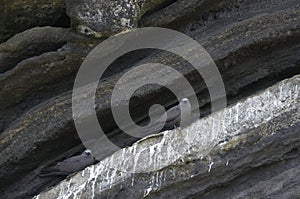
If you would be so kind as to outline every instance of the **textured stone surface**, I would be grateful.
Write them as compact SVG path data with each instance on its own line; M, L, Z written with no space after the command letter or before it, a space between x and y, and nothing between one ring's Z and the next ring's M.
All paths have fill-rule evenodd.
M101 41L64 28L45 27L26 30L1 44L0 53L1 78L0 92L0 198L29 198L62 180L61 178L37 178L40 168L50 163L61 160L81 152L83 148L74 127L71 111L71 92L76 73L82 61L89 51ZM210 54L216 63L222 75L225 84L229 105L284 79L299 74L300 54L300 9L298 0L239 1L235 0L226 1L222 0L212 2L208 0L198 1L172 1L137 1L142 11L138 26L158 26L169 27L183 32L197 40ZM207 90L200 76L188 63L176 56L165 52L144 49L124 56L111 65L99 83L96 102L98 118L108 136L119 146L128 146L135 140L121 133L113 120L110 110L110 94L116 82L123 74L139 64L154 62L165 64L185 75L195 89L203 115L209 114L210 105ZM199 195L211 197L215 191L220 195L227 193L237 193L247 189L243 185L246 180L252 185L272 183L271 176L276 180L281 177L275 173L285 172L282 166L285 162L275 161L254 172L258 177L253 176L250 167L237 174L243 176L227 183L223 187L215 186L209 187L210 193L195 190L195 198ZM174 96L164 88L150 85L139 90L131 101L131 114L136 121L144 121L152 104L158 103L168 107L176 103ZM297 174L297 159L290 158L299 153L295 149L285 155L283 160L287 162L285 166L287 175ZM289 146L279 144L268 150L264 148L260 155L265 156L290 150ZM294 135L287 133L287 138L283 133L270 139L276 143L284 140L292 146L291 140L297 140ZM168 192L205 186L194 181L193 185L188 183L184 186L171 187ZM297 193L297 184L291 183L286 190L286 196ZM221 154L222 158L236 157L235 150ZM279 124L292 119L291 115L286 120L280 116L272 123ZM145 70L133 77L132 82L137 78L142 78L150 72ZM248 156L253 148L244 148L245 160L254 156ZM48 12L49 21L44 19L45 25L51 25L54 18ZM177 80L162 73L158 78L167 78L171 82ZM242 196L250 196L253 191L249 188ZM206 175L209 163L205 161L203 171ZM14 28L17 32L5 34L7 38L22 30ZM273 196L285 196L283 193L273 192ZM237 173L222 171L225 176ZM253 137L253 145L260 138ZM12 5L10 1L0 6ZM261 124L262 130L270 128ZM263 158L258 158L257 163L263 162ZM283 183L284 187L288 181L293 182L292 178ZM234 169L229 162L230 171ZM108 194L113 194L113 188ZM110 155L103 153L103 157Z
M59 24L59 20L63 20L66 16L64 12L64 0L41 0L37 1L31 0L16 0L12 1L8 0L0 0L0 43L17 33L33 27L38 26L52 25Z
M254 177L259 170L272 163L277 164L284 161L288 162L285 172L281 173L269 168L269 173L259 177L266 181L240 192L233 191L230 196L239 198L252 196L263 197L272 196L278 192L296 196L299 191L300 180L299 175L299 165L295 164L300 161L300 157L297 153L300 146L299 126L300 122L299 106L300 102L300 76L296 76L290 79L285 80L266 90L234 105L195 122L186 129L169 131L143 139L132 146L119 151L95 165L88 168L74 176L67 179L49 191L41 194L35 198L68 198L79 197L84 198L88 197L97 198L103 197L122 198L126 197L137 198L145 197L158 198L174 197L178 198L193 197L205 195L208 199L210 194L220 194L216 187L221 187L226 184L253 169L254 174L248 174L250 179ZM290 187L296 187L295 191L291 192ZM133 175L129 172L140 172ZM273 183L278 184L275 188ZM292 186L287 184L293 182ZM293 160L294 164L289 165ZM279 142L278 137L282 138Z
M37 56L50 51L53 51L63 46L67 41L69 31L65 29L61 28L45 27L40 28L36 28L28 30L16 35L4 43L0 44L0 73L4 73L12 68L21 61L30 57Z
M90 35L97 37L108 37L121 32L137 28L139 20L143 14L150 10L152 10L168 0L125 0L110 1L102 0L95 1L83 0L67 0L66 3L68 16L71 18L72 26L79 32L83 34Z
M4 72L0 74L0 118L2 122L0 124L0 132L7 126L8 123L14 120L31 107L50 97L64 92L72 88L73 75L78 69L85 56L98 41L92 41L72 34L69 29L49 27L43 27L41 28L34 28L18 34L6 42L0 44L0 69ZM19 104L19 106L14 105Z

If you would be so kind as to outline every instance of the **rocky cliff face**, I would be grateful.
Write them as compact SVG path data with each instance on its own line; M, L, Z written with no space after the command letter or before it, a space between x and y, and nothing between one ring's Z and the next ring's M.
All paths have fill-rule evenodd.
M147 137L129 147L117 152L95 165L89 167L76 175L65 180L50 190L40 194L34 198L103 198L181 198L202 197L206 198L219 197L237 198L258 197L287 197L291 198L299 196L299 190L300 183L298 175L300 171L298 153L298 149L300 145L299 127L299 91L300 75L285 80L262 92L225 109L214 113L207 117L195 122L188 127L178 131L178 129Z
M81 197L86 198L90 196L116 198L165 197L208 197L277 197L292 198L300 195L299 162L299 89L300 41L300 3L296 0L245 1L231 0L204 1L194 0L187 1L157 0L150 1L136 0L111 2L107 1L35 1L27 0L10 2L4 0L1 4L0 21L0 141L0 198L30 198L60 182L64 177L42 178L38 176L40 169L53 162L62 160L81 152L84 148L77 134L72 115L72 89L77 72L84 59L93 48L110 36L139 27L154 26L169 28L182 32L199 42L209 53L219 69L226 89L228 108L210 115L210 100L208 90L199 74L188 62L173 54L157 50L146 49L134 51L119 58L105 71L104 76L99 82L96 94L96 110L99 122L110 139L119 146L129 146L138 140L122 133L114 121L110 108L111 94L117 81L127 72L142 63L159 63L167 65L175 69L185 76L196 92L203 119L196 118L193 124L184 129L171 131L142 140L123 150L127 155L122 157L121 150L112 155L103 152L103 157L110 156L101 162L62 182L49 191L41 193L37 198ZM131 114L136 121L144 121L148 113L148 107L157 103L169 107L176 103L175 96L164 88L154 85L140 88L132 98ZM155 164L163 165L158 170L143 174L118 173L108 168L109 162L115 165L114 158L121 164L130 165L132 161L138 161L136 166L148 169ZM176 161L169 162L163 158L149 159L154 164L144 164L147 159L141 160L139 151L151 147L157 148L157 152L142 157L154 157L169 156ZM219 136L203 145L203 131L216 130ZM148 75L149 71L145 70L131 77L131 82ZM158 79L164 78L170 84L177 79L162 72ZM218 128L209 121L217 115L221 117ZM169 148L183 149L180 157L175 156Z

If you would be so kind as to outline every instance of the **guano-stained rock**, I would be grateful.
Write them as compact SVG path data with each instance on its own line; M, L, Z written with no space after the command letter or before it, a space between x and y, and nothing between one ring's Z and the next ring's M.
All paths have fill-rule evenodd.
M11 28L14 32L0 32L0 38L8 41L1 44L0 67L2 71L0 80L0 198L29 198L45 190L59 182L62 178L37 178L40 168L52 162L59 161L82 151L83 147L76 134L71 109L71 92L76 73L82 61L91 49L103 40L90 37L65 28L45 27L28 28L43 25L52 25L62 27L71 27L63 8L57 7L58 14L54 18L51 6L57 6L56 2L43 1L5 1L0 6L0 23L7 28ZM282 80L299 74L300 55L300 9L299 0L269 0L265 1L255 0L220 0L216 1L204 0L168 0L146 1L137 1L140 8L141 17L138 21L138 26L161 26L181 31L198 41L210 54L216 63L223 77L229 104L243 99ZM238 136L228 143L221 153L210 152L212 159L222 158L226 162L229 157L228 166L221 165L218 176L206 175L210 164L212 173L218 168L217 161L202 163L203 175L176 186L165 187L165 192L154 193L156 186L147 185L144 194L150 197L160 196L164 198L178 190L175 196L184 197L183 189L194 193L190 197L205 197L209 198L217 196L260 197L260 193L268 194L273 198L300 196L297 181L299 160L297 143L298 134L293 134L299 127L293 124L294 113L292 112L285 117L280 116L266 124L259 125L256 130L248 129L255 135L265 131L283 132L262 140L256 136L248 137L248 145L254 145L258 155L248 155L250 149L240 144L244 137ZM143 49L121 58L109 68L104 79L100 81L97 93L96 106L99 121L107 134L118 146L124 147L132 144L134 140L120 133L110 113L110 94L116 81L131 68L144 63L162 63L174 68L184 75L195 89L203 115L209 114L209 96L199 74L185 61L171 54ZM133 118L137 121L143 120L147 116L149 106L156 102L168 108L175 105L176 101L166 89L149 85L140 89L131 100ZM225 186L220 187L207 183L208 176ZM292 126L281 130L274 128L274 124L288 124ZM111 190L102 193L113 197L114 189L118 194L118 187L112 186ZM152 184L159 184L159 173L152 177ZM239 163L252 161L257 160L253 165L246 164L243 168L239 167ZM150 71L143 71L132 78L142 78ZM163 73L159 78L164 77L171 81L176 81ZM243 159L234 160L240 153L245 155ZM273 163L275 153L282 157ZM273 186L285 175L286 179ZM28 7L32 12L23 14ZM61 16L63 21L54 22ZM12 3L18 7L8 8ZM204 191L199 191L198 187L204 187ZM265 166L252 170L261 164ZM281 186L287 188L281 193ZM240 113L249 111L241 109ZM200 170L196 165L194 171ZM230 150L235 144L237 148ZM132 192L126 192L131 197ZM30 24L25 23L29 18ZM125 181L131 185L132 181ZM11 23L12 19L18 22ZM212 191L207 192L205 187ZM104 157L110 155L103 153ZM105 10L110 13L111 9ZM255 195L256 190L260 191Z
M273 163L285 161L288 165L290 161L299 162L300 157L297 153L300 146L300 138L299 134L300 120L299 108L300 102L300 75L283 81L251 97L223 110L214 113L207 117L195 122L185 129L168 131L139 141L132 146L119 151L95 165L89 167L76 175L65 180L52 189L37 196L34 198L70 198L77 197L84 198L88 197L95 198L106 197L117 198L140 198L144 197L151 198L161 198L172 197L181 198L207 195L207 198L211 193L218 194L218 187L224 187L229 181L238 180L242 174L251 169L254 173ZM258 186L249 187L243 192L232 191L231 197L253 196L257 191L261 191L259 196L267 197L279 191L292 194L290 189L283 186L269 189L276 179L286 184L292 181L296 187L300 185L299 175L293 176L299 172L299 164L292 164L286 168L285 174L271 172L264 175L266 182ZM248 174L250 182L256 175ZM276 140L278 136L282 138L280 141ZM178 187L185 187L179 191ZM134 175L130 172L139 172Z

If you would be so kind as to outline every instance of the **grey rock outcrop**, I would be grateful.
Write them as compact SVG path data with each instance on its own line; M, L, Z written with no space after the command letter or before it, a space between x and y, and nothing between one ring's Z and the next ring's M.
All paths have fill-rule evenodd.
M38 26L55 25L59 25L60 22L67 18L67 17L64 11L65 5L63 0L42 0L38 1L30 0L17 0L13 1L7 0L0 0L0 43L6 40L15 34L34 27Z
M138 27L138 23L140 18L148 11L150 11L169 1L170 0L119 0L115 1L99 0L95 1L81 0L67 0L66 3L68 16L71 18L72 27L81 33L87 35L91 35L95 37L108 37L113 35L124 31L131 30Z
M190 126L180 131L174 130L145 138L132 146L119 151L95 165L88 168L74 176L62 182L52 189L39 195L34 198L71 198L75 197L85 198L89 197L94 198L163 198L170 197L183 198L200 196L206 198L213 196L224 196L237 198L252 197L271 197L275 195L296 197L300 190L299 164L300 160L299 150L300 144L300 114L299 110L300 104L300 75L285 80L253 96L234 105L195 122ZM254 184L256 177L264 181L258 184ZM238 182L247 180L248 186ZM268 172L264 172L268 166L272 165ZM232 185L239 188L232 189ZM252 172L247 174L247 170Z
M17 65L21 61L32 57L41 55L47 52L53 51L61 47L67 43L69 31L67 29L50 27L41 27L30 29L18 34L11 38L7 41L0 44L0 73L3 73L11 69Z
M76 19L71 17L72 27L64 9L64 2L48 1L4 1L0 6L6 12L0 12L0 21L5 20L0 25L0 74L0 198L30 198L60 182L64 178L56 177L47 179L38 177L40 169L49 164L62 161L81 152L83 147L75 129L72 112L72 90L77 71L88 53L103 40L74 32ZM138 27L147 26L157 26L170 28L183 32L197 41L206 49L216 63L224 82L229 105L241 100L246 100L249 96L283 80L299 74L300 55L300 9L299 0L274 0L270 1L248 0L242 1L178 0L136 1L139 7ZM183 170L191 165L195 172L202 173L192 181L188 176L187 184L180 183L178 187L162 187L165 191L157 193L170 193L185 189L197 193L190 197L205 196L210 197L215 193L219 196L227 196L231 193L237 193L247 189L241 197L246 196L259 188L261 194L265 193L266 187L277 189L271 185L283 175L289 176L277 188L286 187L287 193L272 192L274 197L289 196L298 193L297 175L299 162L298 136L293 129L299 129L294 123L295 113L291 112L285 116L281 115L265 123L268 119L257 121L254 129L247 129L253 126L252 122L245 124L244 133L251 136L245 140L243 134L226 139L209 153L213 160L195 161L196 167L192 161L178 170ZM205 84L197 71L184 60L175 55L166 52L144 49L124 55L110 66L99 83L96 95L96 110L98 119L108 138L120 147L127 147L138 140L123 134L114 122L111 112L110 96L115 84L124 73L141 64L148 63L158 63L168 65L184 75L191 84L197 95L202 116L210 115L210 98ZM179 103L168 89L154 85L149 85L138 90L130 101L132 118L138 123L147 121L149 107L154 104L161 104L167 109ZM208 177L218 180L222 184L222 178L232 179L221 186L205 184ZM133 83L149 74L152 70L143 70L133 76L129 81ZM179 80L161 71L158 79L164 79L168 85ZM109 35L113 32L108 29L115 24L108 20L107 29L98 29ZM110 190L105 190L100 194L112 196L117 187L112 186ZM150 184L140 187L152 190L149 197L156 193ZM276 132L264 138L260 132ZM126 189L129 196L136 189ZM246 179L253 188L244 186ZM113 7L103 11L112 14ZM251 110L239 109L241 113L247 113ZM153 144L158 143L159 136L153 139ZM112 155L103 151L103 158ZM138 188L139 176L133 185ZM218 167L218 158L222 159L222 165ZM211 176L216 169L220 175ZM124 31L124 26L114 32ZM227 167L223 167L227 160L230 159ZM83 113L88 117L90 109ZM28 7L31 12L23 14ZM207 172L212 161L211 172ZM200 191L198 187L204 187L205 191ZM29 25L24 21L19 18L30 21ZM126 178L125 183L133 183ZM80 21L86 25L90 22ZM138 191L139 196L145 194ZM61 21L55 22L61 16ZM229 131L236 132L236 128ZM174 182L179 179L178 174ZM156 184L161 182L152 181Z

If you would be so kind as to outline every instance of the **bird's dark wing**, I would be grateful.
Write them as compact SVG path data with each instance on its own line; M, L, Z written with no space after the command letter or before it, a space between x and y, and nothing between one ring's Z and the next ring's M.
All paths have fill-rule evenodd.
M66 175L70 174L62 171L61 171L58 164L57 164L53 166L50 166L41 170L39 174L39 176L43 177L52 176L62 175Z
M176 106L175 106L171 108L166 112L167 116L166 122L170 122L179 118L180 116L181 111L180 110L180 106L178 105Z
M95 161L95 159L91 156L82 155L80 156L76 156L68 159L60 163L59 167L61 171L72 172L76 172L81 170L94 163Z
M158 133L164 130L166 130L173 129L175 124L177 123L180 118L181 113L179 104L167 110L165 114L166 118L166 121L164 121L162 116L160 117L152 123L152 125L146 128L143 133L146 136L151 134ZM162 129L161 127L162 125Z
M56 176L66 176L70 174L70 173L58 171L51 171L47 172L43 171L44 172L41 172L37 175L41 177Z
M180 117L181 112L180 111L180 106L178 105L171 108L165 113L166 115L166 120L165 122L162 118L164 117L159 118L156 122L155 120L154 124L149 128L149 132L154 133L160 132L162 130L172 129ZM157 127L160 126L163 125L163 127L164 128L160 129Z
M79 156L75 156L58 163L55 165L42 170L41 171L39 176L45 177L44 176L63 175L68 175L75 172L79 171L90 165L94 164L95 163L95 159L92 156L80 155Z

